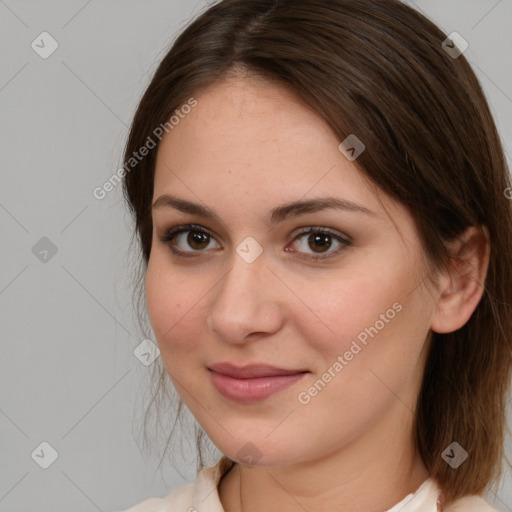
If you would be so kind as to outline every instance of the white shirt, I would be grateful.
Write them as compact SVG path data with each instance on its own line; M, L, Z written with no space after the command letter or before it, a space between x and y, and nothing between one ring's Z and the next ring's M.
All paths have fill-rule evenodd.
M198 473L195 481L179 487L163 498L150 498L130 508L119 512L225 512L222 506L218 492L217 486L222 475L219 461L216 465L203 469ZM436 483L432 478L427 478L415 492L408 495L399 502L385 512L438 512L437 503L439 489ZM445 507L444 512L499 512L493 508L481 497L476 495L462 498Z

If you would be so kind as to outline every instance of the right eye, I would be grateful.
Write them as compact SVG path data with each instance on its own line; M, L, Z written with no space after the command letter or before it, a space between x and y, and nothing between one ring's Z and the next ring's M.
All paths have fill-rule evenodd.
M189 224L175 226L169 229L164 236L159 238L162 242L167 244L173 253L180 257L196 257L201 254L192 254L204 252L212 240L213 236L210 232L201 226L197 225ZM191 251L186 249L187 244L188 247L194 249ZM181 242L182 248L177 248Z

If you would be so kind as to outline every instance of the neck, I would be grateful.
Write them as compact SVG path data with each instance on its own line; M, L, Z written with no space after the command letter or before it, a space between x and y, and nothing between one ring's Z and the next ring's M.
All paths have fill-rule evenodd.
M236 464L219 485L219 493L224 509L229 512L254 512L264 510L268 512L296 512L301 509L325 512L336 510L349 510L355 512L380 512L387 510L400 501L408 494L414 492L430 476L419 454L414 451L412 439L404 443L405 434L412 431L410 420L396 423L396 415L389 414L390 425L379 423L378 427L367 432L349 445L316 459L292 464L267 467Z

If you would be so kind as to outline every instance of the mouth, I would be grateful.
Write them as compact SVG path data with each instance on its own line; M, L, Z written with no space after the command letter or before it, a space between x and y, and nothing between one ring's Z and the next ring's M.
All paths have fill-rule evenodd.
M264 364L253 364L242 366L237 366L229 362L215 363L207 368L217 373L240 379L246 379L264 377L283 376L294 375L309 371L305 368L297 369L286 369Z
M260 401L288 388L303 378L310 371L301 369L293 370L278 368L266 365L254 365L242 367L237 367L228 363L219 363L208 368L213 384L219 393L225 397L233 401L251 403Z

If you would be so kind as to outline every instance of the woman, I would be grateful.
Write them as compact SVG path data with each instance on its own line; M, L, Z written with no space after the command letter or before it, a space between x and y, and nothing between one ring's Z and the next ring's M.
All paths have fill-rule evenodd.
M203 468L201 458L196 481L174 490L167 497L145 500L128 511L270 512L345 510L367 512L493 511L481 496L500 475L511 347L512 237L511 184L501 142L479 82L455 42L419 13L396 0L223 0L198 17L182 32L160 64L135 113L125 153L124 192L133 216L142 254L147 309L165 370L184 403L223 456L215 465Z

